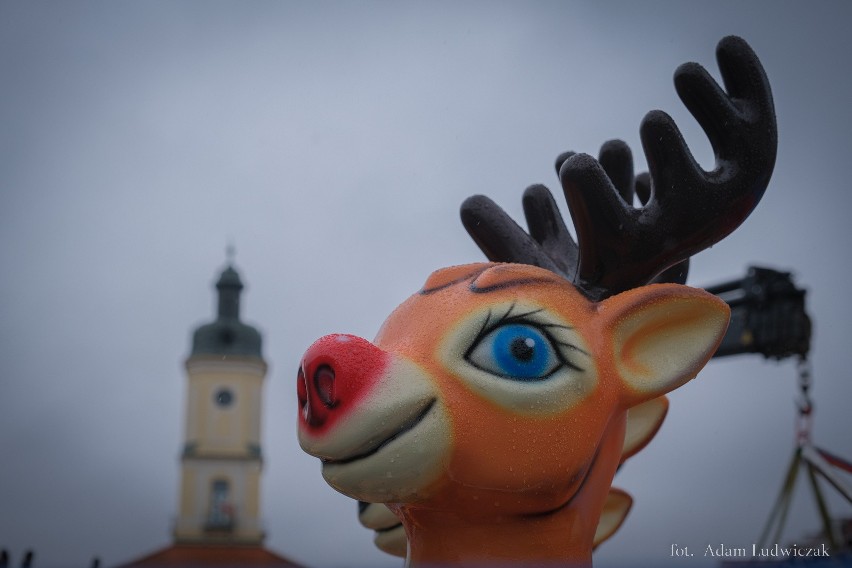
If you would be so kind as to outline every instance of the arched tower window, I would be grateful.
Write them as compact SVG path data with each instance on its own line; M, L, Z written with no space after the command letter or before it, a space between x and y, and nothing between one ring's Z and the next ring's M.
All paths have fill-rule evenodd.
M231 531L234 529L235 517L230 494L230 485L228 480L222 479L212 480L211 487L209 505L209 510L205 527L209 531Z

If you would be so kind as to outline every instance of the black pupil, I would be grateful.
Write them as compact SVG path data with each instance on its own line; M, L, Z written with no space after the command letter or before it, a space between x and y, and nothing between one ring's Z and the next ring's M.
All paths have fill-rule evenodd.
M517 359L524 362L528 362L533 358L534 352L534 342L528 338L522 337L517 337L512 340L510 347L512 355Z

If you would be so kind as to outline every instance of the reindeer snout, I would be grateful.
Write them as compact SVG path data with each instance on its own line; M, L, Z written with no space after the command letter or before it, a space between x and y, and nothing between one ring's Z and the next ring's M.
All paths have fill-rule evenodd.
M378 381L388 364L388 354L368 341L354 335L335 334L322 337L309 347L304 356L298 372L297 390L300 407L300 426L316 434L332 427L336 421L347 414Z

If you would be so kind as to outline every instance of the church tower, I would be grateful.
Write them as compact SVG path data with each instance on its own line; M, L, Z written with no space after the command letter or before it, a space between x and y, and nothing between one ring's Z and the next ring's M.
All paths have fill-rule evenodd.
M199 568L227 566L301 568L298 564L263 547L264 532L260 522L260 481L262 462L260 439L262 388L267 369L261 350L261 336L256 329L240 321L239 305L243 284L232 264L233 250L229 250L229 262L217 281L218 305L215 321L197 328L193 335L191 352L185 364L187 376L187 398L185 439L181 461L181 475L178 517L174 525L173 544L125 564L118 568L150 568L176 566Z
M261 354L261 335L256 329L240 321L240 297L243 286L239 275L230 263L217 281L218 308L215 320L194 330L191 354L185 364L188 381L185 438L182 456L179 513L174 530L175 544L201 544L260 545L265 537L260 521L259 495L262 460L260 441L262 387L268 367Z

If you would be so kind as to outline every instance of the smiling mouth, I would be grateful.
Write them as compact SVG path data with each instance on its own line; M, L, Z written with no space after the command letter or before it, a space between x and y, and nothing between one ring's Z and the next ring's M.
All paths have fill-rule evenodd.
M417 414L404 422L392 433L387 437L371 445L365 450L354 455L339 459L323 459L321 460L324 465L343 465L367 458L377 453L383 448L398 438L402 436L414 428L421 422L422 422L434 406L437 399L433 398L424 403L423 406Z

